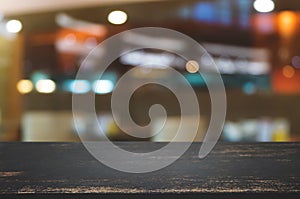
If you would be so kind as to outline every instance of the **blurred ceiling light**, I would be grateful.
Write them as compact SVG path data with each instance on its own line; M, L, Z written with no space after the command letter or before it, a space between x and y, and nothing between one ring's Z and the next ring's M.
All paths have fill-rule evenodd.
M216 64L220 72L220 73L225 74L234 74L238 71L237 70L233 61L233 60L228 57L220 57L216 59Z
M58 14L57 13L55 20L57 24L61 27L67 28L73 30L74 30L85 33L94 35L95 36L101 36L99 37L105 36L107 32L107 28L103 25L81 20L76 19L66 14L62 13Z
M91 89L91 85L89 81L85 80L68 80L63 83L63 89L69 92L71 92L77 94L81 94L88 93Z
M175 56L169 53L159 53L161 54L139 51L133 51L135 52L131 52L124 55L120 58L121 63L129 65L138 66L146 68L166 69L168 66L172 65L176 65L176 63L174 63L175 57Z
M266 74L265 75L270 73L271 67L269 63L267 62L259 62L251 61L253 62L249 62L248 67L246 67L245 66L244 71L247 73L251 75L262 75Z
M186 65L186 70L190 73L195 73L199 71L199 65L196 61L192 60L191 60L187 62Z
M93 85L93 91L98 94L106 94L112 92L114 87L114 83L110 80L96 80Z
M284 76L284 77L288 78L292 78L295 74L295 69L291 66L287 65L283 67L282 72Z
M245 74L258 75L269 74L271 67L268 60L269 58L269 53L267 49L259 48L240 47L236 46L224 45L209 43L203 43L204 48L206 49L208 53L206 53L200 58L201 68L207 71L209 70L214 71L212 69L215 61L218 70L223 74L233 74L238 73ZM214 57L214 59L211 58Z
M263 13L265 13L273 11L275 8L275 3L271 0L255 0L253 4L254 7L256 11Z
M40 80L36 83L35 87L36 85L36 90L40 93L52 93L56 90L56 86L55 82L49 79L43 79L45 80Z
M22 29L22 23L18 20L9 20L6 24L6 30L10 33L17 33L21 31Z
M33 89L33 85L31 81L29 80L27 80L23 79L25 80L20 80L17 84L17 91L18 89L19 93L24 94L30 93Z
M124 24L127 20L127 18L128 18L126 13L122 11L118 10L114 11L113 11L109 13L108 18L107 18L109 22L113 24L118 25Z
M165 49L166 47L169 49L179 50L183 50L185 47L185 46L184 42L180 41L179 39L162 37L156 37L140 34L128 32L128 33L125 34L122 39L126 42L132 44L140 46L149 45L149 43L154 44L152 45L162 48L160 49Z

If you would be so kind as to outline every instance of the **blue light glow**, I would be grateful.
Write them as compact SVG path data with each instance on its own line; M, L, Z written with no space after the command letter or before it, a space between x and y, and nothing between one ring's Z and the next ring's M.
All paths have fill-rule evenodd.
M91 89L91 85L89 81L85 80L68 80L63 83L63 90L77 94L81 94L88 93Z
M110 80L96 80L93 85L93 91L98 94L106 94L112 92L114 88L114 83Z
M250 95L255 93L256 92L256 88L255 84L251 82L248 82L243 85L243 90L245 94Z
M230 25L232 22L232 8L230 3L226 0L219 0L218 4L219 8L218 7L219 13L218 11L219 17L218 15L220 23L226 25Z
M216 21L216 9L214 3L210 2L199 2L201 3L197 3L194 9L193 17L197 20L210 23Z

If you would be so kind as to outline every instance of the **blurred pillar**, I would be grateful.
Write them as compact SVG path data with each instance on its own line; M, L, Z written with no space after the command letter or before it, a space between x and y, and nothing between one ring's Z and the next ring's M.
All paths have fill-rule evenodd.
M21 78L21 70L23 54L23 40L22 36L10 37L0 36L0 116L0 141L14 141L19 140L20 125L21 111L21 97L16 88L16 84Z
M278 28L278 32L280 36L281 48L278 54L283 64L287 64L290 63L293 53L293 47L296 35L297 23L298 18L297 13L290 11L283 11L278 14L277 19Z
M298 37L299 31L299 20L300 16L298 13L291 11L284 11L277 13L257 14L252 17L253 31L254 29L255 46L264 47L269 49L271 57L270 61L272 65L272 71L271 76L273 91L276 93L300 93L300 85L298 82L300 75L300 71L297 69L291 66L293 56L298 55L299 48L297 44L300 40Z

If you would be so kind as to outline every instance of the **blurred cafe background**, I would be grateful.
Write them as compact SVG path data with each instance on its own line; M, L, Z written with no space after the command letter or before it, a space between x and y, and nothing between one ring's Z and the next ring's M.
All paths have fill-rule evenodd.
M0 141L80 141L73 122L72 111L72 93L81 94L94 92L98 120L102 125L105 135L97 133L98 126L89 117L82 117L79 122L80 132L86 132L96 137L107 136L112 140L125 141L137 140L156 141L170 141L180 119L180 108L175 96L170 90L158 85L147 85L138 89L131 98L130 109L133 120L141 126L150 123L148 112L150 106L158 103L164 106L169 116L164 135L150 136L163 124L160 119L151 122L151 126L143 132L148 138L141 139L130 136L121 131L111 117L110 98L118 79L129 70L135 67L139 69L132 78L165 79L176 84L181 84L175 79L164 74L165 67L145 65L149 60L174 68L181 73L192 86L198 98L201 111L201 121L195 141L201 141L209 123L211 107L210 98L205 82L198 72L207 60L202 56L192 65L175 54L151 49L133 51L120 57L111 64L101 79L93 78L94 74L87 69L86 73L93 81L75 79L78 68L90 51L107 38L128 29L151 26L168 28L186 34L201 44L213 58L220 72L225 85L227 97L227 113L221 141L238 142L300 141L300 76L300 1L294 0L87 0L54 0L50 1L32 0L1 0L0 5ZM147 42L159 42L165 45L181 46L181 41L149 35L133 35L126 41L130 43ZM92 57L85 61L92 67L97 65L97 60L102 58L106 54L105 49L96 57ZM185 126L195 122L195 118L187 116ZM209 81L214 81L213 75ZM75 83L78 89L74 89Z

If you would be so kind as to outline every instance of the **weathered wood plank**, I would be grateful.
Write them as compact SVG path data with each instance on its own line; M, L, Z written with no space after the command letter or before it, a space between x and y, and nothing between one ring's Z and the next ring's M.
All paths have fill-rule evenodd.
M21 196L26 197L32 197L36 195L27 195L32 193L45 197L49 194L55 194L56 198L61 196L56 194L72 194L64 197L82 193L92 193L81 197L93 197L99 194L103 197L117 196L125 193L133 197L139 197L143 195L147 197L160 195L164 196L182 194L181 196L191 197L199 195L214 197L223 197L223 195L241 197L241 194L265 197L265 194L279 197L287 195L291 197L300 194L300 143L245 143L241 144L227 143L219 143L206 159L200 160L197 156L201 143L194 143L184 156L168 167L159 171L145 174L127 174L109 168L100 163L91 156L80 143L0 143L0 193L7 197ZM128 149L137 149L141 151L150 151L164 145L161 143L138 142L125 142L116 144Z

